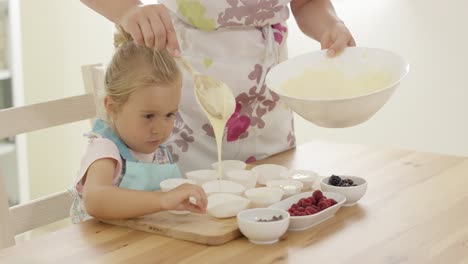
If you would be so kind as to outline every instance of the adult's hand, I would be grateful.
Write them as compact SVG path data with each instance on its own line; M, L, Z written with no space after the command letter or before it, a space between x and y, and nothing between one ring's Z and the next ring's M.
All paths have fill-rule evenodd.
M342 22L338 22L331 26L326 30L325 30L320 39L321 47L323 49L328 49L327 54L328 56L332 57L342 52L346 47L351 46L356 46L355 40L346 26Z
M291 0L291 9L299 27L303 33L320 42L322 49L328 49L327 54L332 57L341 52L348 46L356 46L355 40L349 30L336 14L335 10L330 0Z
M125 31L129 33L136 42L141 45L145 45L150 48L160 51L166 48L176 57L180 57L180 50L176 34L168 11L164 5L160 4L151 4L147 5L138 5L131 8L122 15L120 19L116 22L121 25Z

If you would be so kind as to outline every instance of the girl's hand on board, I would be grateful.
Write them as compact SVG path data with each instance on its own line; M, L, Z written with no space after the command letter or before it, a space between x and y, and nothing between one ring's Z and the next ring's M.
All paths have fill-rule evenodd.
M186 210L197 213L205 213L207 205L207 198L206 194L203 189L199 186L191 184L183 184L167 192L163 193L162 200L161 202L163 210ZM191 197L195 198L196 202L192 203L190 200Z

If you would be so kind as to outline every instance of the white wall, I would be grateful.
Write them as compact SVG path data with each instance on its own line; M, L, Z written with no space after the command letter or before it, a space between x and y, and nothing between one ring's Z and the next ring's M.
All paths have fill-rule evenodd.
M436 1L436 0L338 0L334 2L338 13L351 30L359 46L375 47L391 50L404 56L410 62L410 73L389 101L372 119L356 127L341 129L327 129L318 127L298 117L296 123L297 138L299 143L313 139L324 139L400 147L425 151L445 153L468 156L468 123L465 118L468 111L468 86L467 82L468 40L466 25L468 25L468 1L462 0ZM291 56L318 49L319 45L301 34L293 19L291 19L289 44Z
M78 0L69 1L57 0L22 0L20 8L23 54L23 64L25 104L28 104L85 93L81 76L81 65L108 61L113 50L112 41L112 24L86 7ZM89 129L89 122L83 121L74 124L45 130L28 134L28 154L31 192L31 199L36 197L70 187L73 180L87 141L80 136Z

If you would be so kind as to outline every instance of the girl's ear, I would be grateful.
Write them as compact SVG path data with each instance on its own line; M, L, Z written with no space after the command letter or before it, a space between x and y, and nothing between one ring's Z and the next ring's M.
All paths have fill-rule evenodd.
M115 117L117 113L117 106L115 102L111 97L107 96L105 96L104 99L104 107L108 116L112 119L115 119Z

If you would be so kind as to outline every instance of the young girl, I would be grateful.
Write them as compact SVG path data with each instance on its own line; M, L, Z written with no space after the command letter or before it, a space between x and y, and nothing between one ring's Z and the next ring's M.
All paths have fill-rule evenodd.
M83 221L91 216L103 219L115 219L130 218L165 210L188 210L200 213L205 213L207 199L203 189L195 185L185 184L168 192L157 192L160 182L165 179L181 177L180 173L163 143L170 135L174 125L174 118L178 110L181 94L181 74L173 58L165 51L157 52L150 48L136 44L132 41L131 36L120 29L115 44L117 49L107 69L105 80L106 93L104 104L108 121L97 119L89 136L89 144L81 165L76 186L76 198L71 210L73 222ZM194 204L189 202L189 197L193 197L198 201Z

